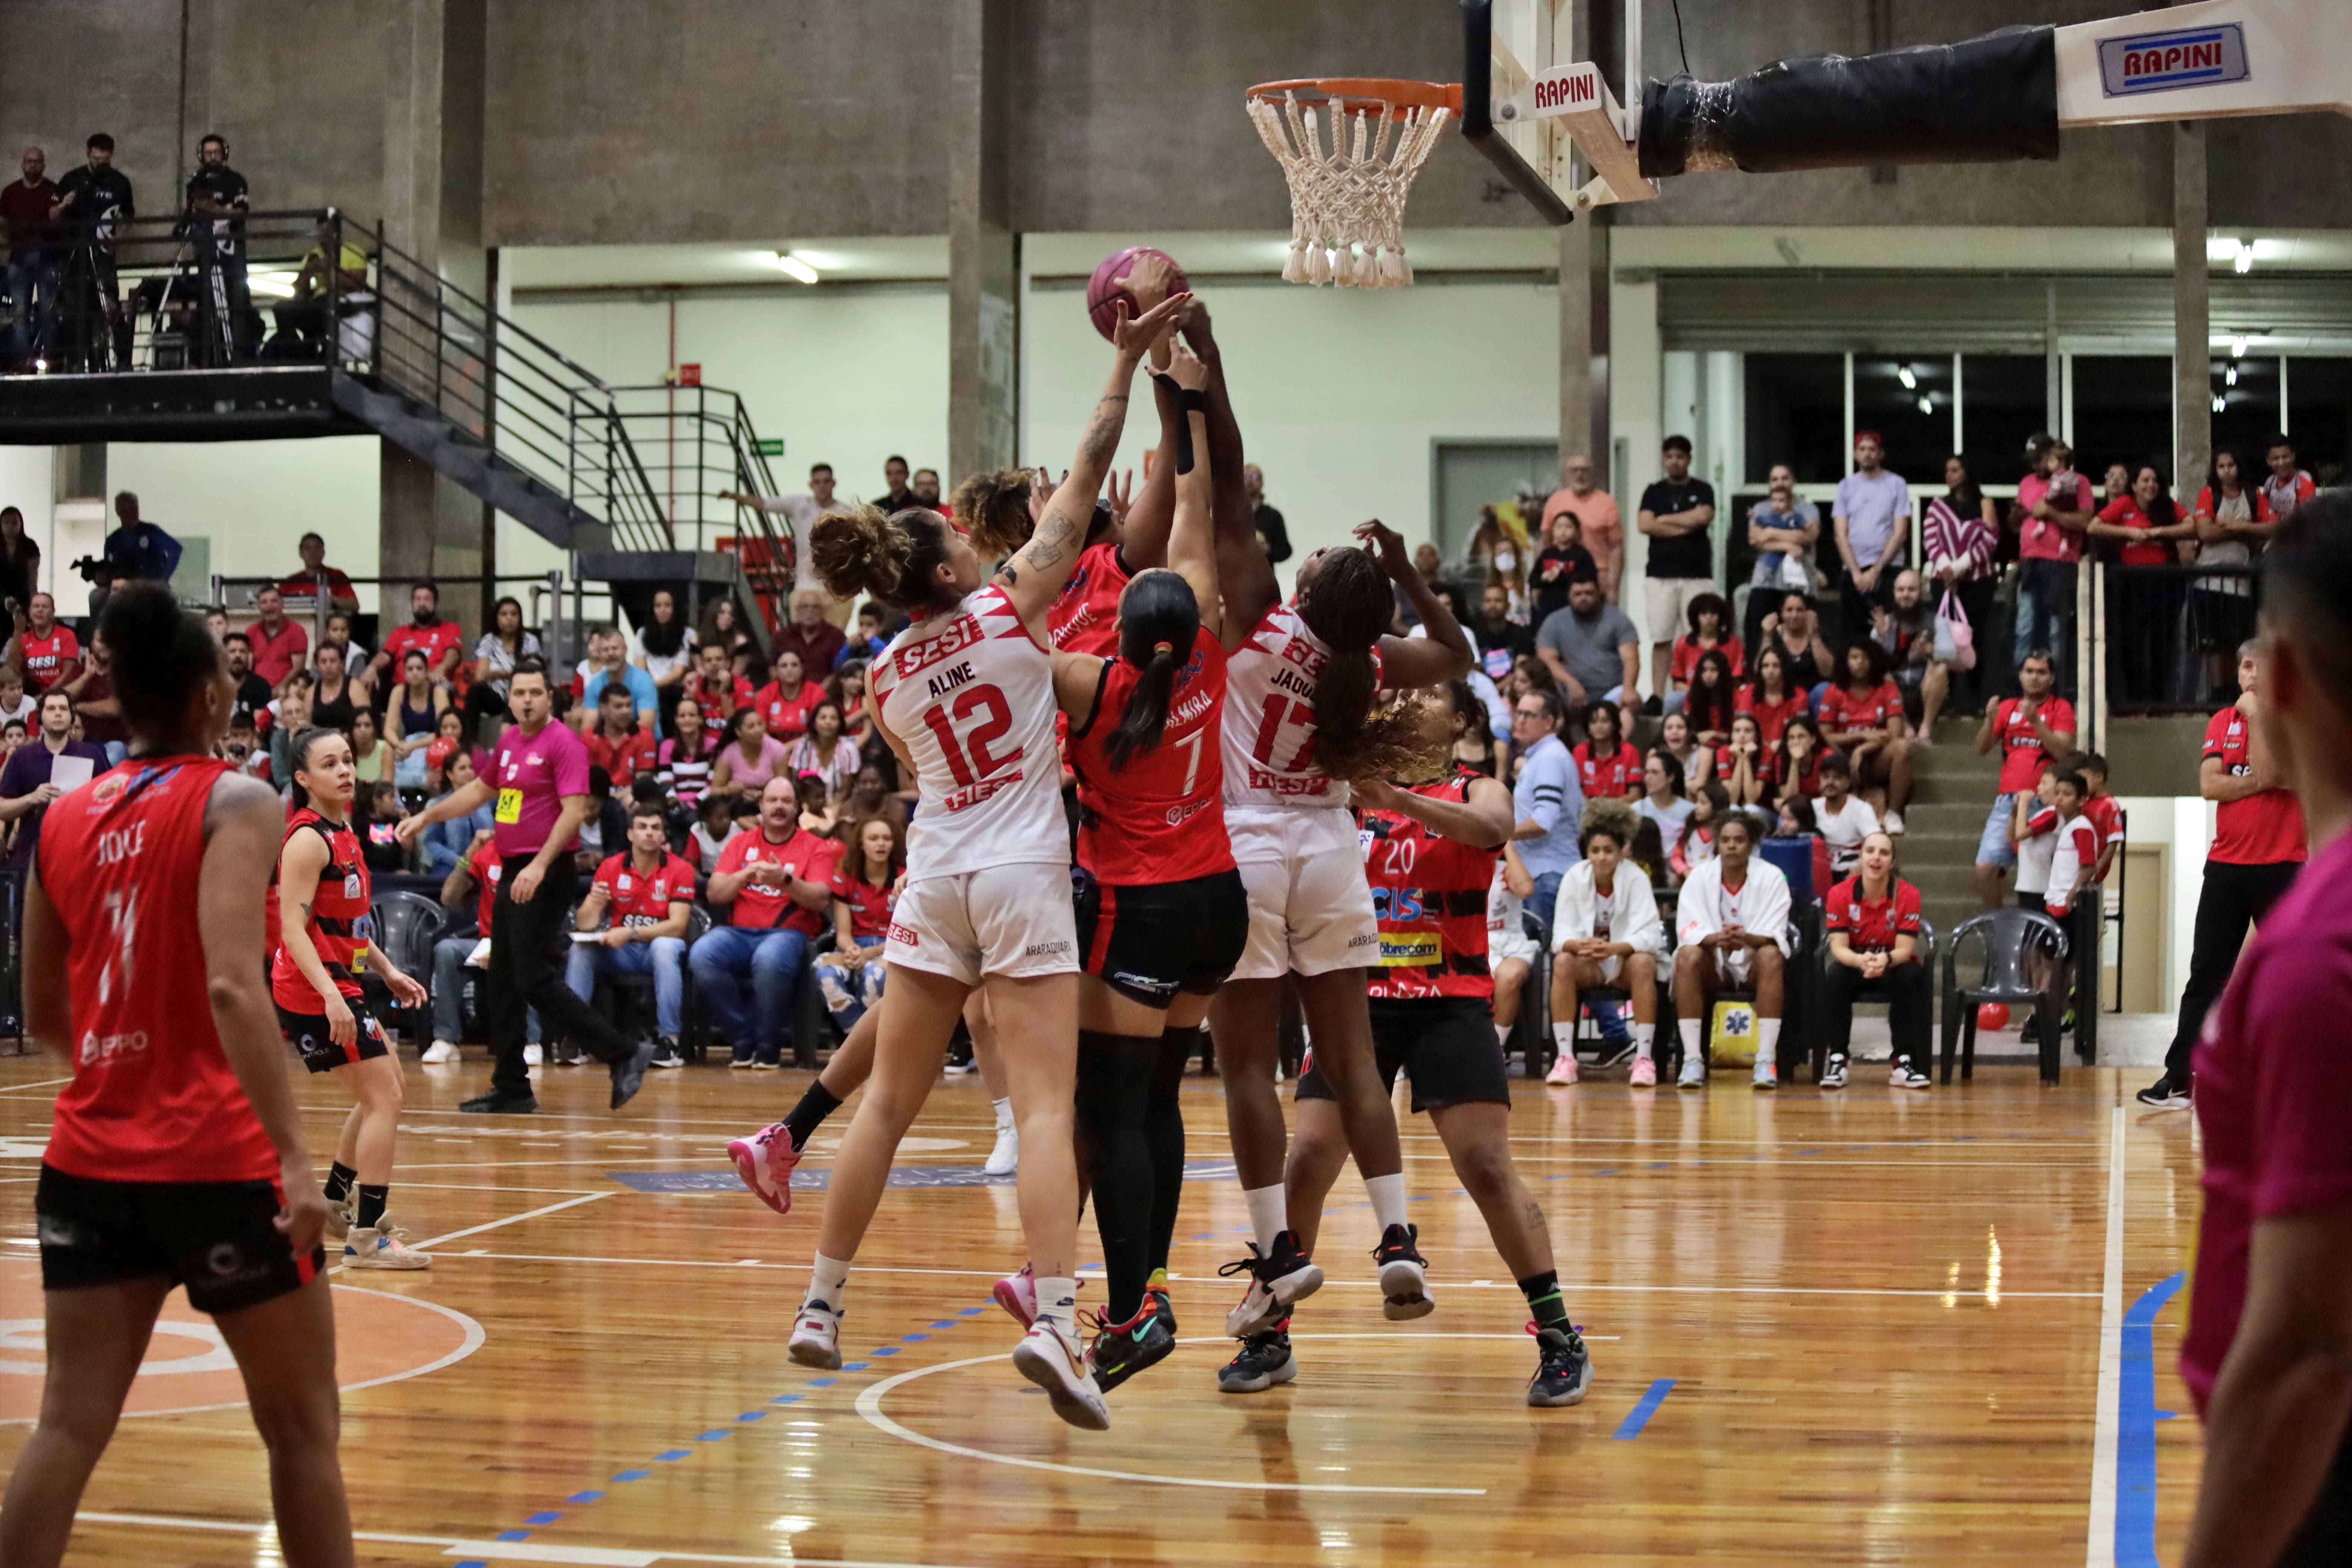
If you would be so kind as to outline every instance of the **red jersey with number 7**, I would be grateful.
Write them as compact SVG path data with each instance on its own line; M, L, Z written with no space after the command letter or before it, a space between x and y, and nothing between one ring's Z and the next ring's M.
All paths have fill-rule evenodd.
M1200 628L1189 657L1177 672L1163 734L1158 745L1133 752L1123 768L1114 768L1105 749L1144 672L1117 657L1105 665L1093 711L1071 731L1070 758L1078 778L1078 863L1104 883L1118 886L1156 885L1191 879L1233 868L1235 864L1223 817L1223 774L1220 732L1227 689L1227 660L1218 639Z
M1221 730L1226 805L1255 807L1347 807L1351 800L1347 784L1326 774L1316 756L1314 700L1318 679L1332 650L1310 630L1294 605L1276 603L1229 656L1228 694ZM1381 660L1377 643L1371 650L1374 683L1381 678Z
M209 758L142 758L110 771L48 807L37 852L37 875L67 935L73 1080L57 1098L45 1163L68 1174L112 1182L195 1182L275 1180L278 1156L222 1049L209 1000L197 888L205 852L204 818L215 782L235 764Z
M887 729L898 738L914 762L919 798L908 835L908 880L965 873L1008 863L1068 863L1069 837L1062 805L1052 666L1047 649L1032 636L1004 590L992 583L966 596L956 607L909 626L869 668L870 691Z

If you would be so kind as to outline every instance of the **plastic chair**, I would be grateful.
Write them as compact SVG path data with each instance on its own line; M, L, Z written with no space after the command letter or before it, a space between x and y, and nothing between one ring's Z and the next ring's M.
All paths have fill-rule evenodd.
M1996 908L1969 918L1957 927L1945 949L1943 963L1941 1082L1949 1085L1957 1050L1964 1083L1972 1077L1978 1007L1986 1003L2032 1004L2040 1039L2041 1080L2054 1085L2060 1079L2060 999L2054 989L2037 988L2029 978L2029 954L2038 950L2052 955L2053 988L2063 971L2069 940L2058 922L2042 913L2017 908ZM1984 952L1979 984L1963 989L1957 981L1957 963L1960 947L1972 932L1978 935Z
M393 889L379 891L370 910L377 944L402 971L429 986L432 970L432 952L445 923L445 911L437 902L415 892ZM416 1038L418 1023L425 1010L394 1010L395 1018L403 1020L402 1032Z
M1931 921L1920 916L1920 930L1915 959L1931 977L1938 950L1937 933ZM1827 1055L1825 1033L1818 1027L1811 1030L1811 1064L1817 1082L1825 1068ZM1827 933L1823 933L1820 947L1820 961L1815 970L1816 977L1825 977L1833 963ZM1863 994L1867 996L1879 991L1879 982L1864 981Z

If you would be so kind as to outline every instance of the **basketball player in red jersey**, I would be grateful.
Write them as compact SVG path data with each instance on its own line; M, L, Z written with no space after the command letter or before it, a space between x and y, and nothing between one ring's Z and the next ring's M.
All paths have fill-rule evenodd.
M1167 569L1138 571L1116 606L1117 657L1063 650L1054 656L1057 700L1071 721L1069 756L1079 783L1077 931L1081 964L1077 1114L1106 1264L1108 1300L1089 1358L1106 1393L1173 1351L1175 1322L1164 1276L1180 1194L1185 1143L1178 1091L1212 997L1239 960L1248 927L1248 901L1223 829L1221 738L1226 670L1210 500L1202 363L1181 349L1172 357L1171 380L1184 426L1172 458L1177 494Z
M787 1349L799 1364L837 1368L841 1301L851 1261L881 1197L898 1146L930 1091L948 1040L971 993L985 984L1001 1037L1021 1144L1019 1202L1035 1273L1038 1317L1013 1354L1017 1371L1045 1389L1057 1415L1074 1425L1104 1430L1110 1421L1077 1334L1076 1271L1078 1190L1073 1147L1078 968L1054 724L1053 666L1040 637L1045 613L1073 567L1122 425L1135 367L1182 304L1181 295L1116 330L1117 360L1071 468L1026 543L986 582L974 550L929 510L827 516L811 534L820 580L839 597L865 593L909 614L912 624L871 667L868 704L876 727L919 784L920 798L908 837L908 870L886 942L889 972L871 1080L835 1158L812 1278Z
M430 1267L430 1256L412 1250L385 1215L404 1085L402 1068L378 1019L368 1010L359 975L371 971L381 976L401 1005L419 1008L429 1001L425 987L394 966L373 939L371 877L349 819L356 770L348 739L338 731L313 728L296 735L289 748L297 807L287 822L278 875L281 940L272 964L271 991L281 1028L311 1072L334 1072L354 1097L323 1194L335 1211L329 1230L345 1232L344 1262L347 1268L411 1270Z
M1591 1358L1568 1316L1542 1213L1516 1169L1508 1149L1509 1089L1504 1049L1494 1026L1486 905L1498 856L1515 824L1511 792L1500 783L1452 763L1454 743L1488 714L1464 680L1417 699L1420 721L1444 770L1417 783L1360 782L1351 792L1380 930L1379 961L1369 972L1370 1026L1380 1079L1391 1087L1401 1068L1412 1081L1413 1111L1429 1113L1454 1165L1528 1303L1540 1357L1526 1397L1529 1405L1549 1407L1580 1404L1591 1380ZM1330 1089L1311 1050L1296 1089L1297 1125L1286 1172L1290 1223L1303 1250L1312 1250L1323 1205L1349 1152ZM1230 1365L1220 1384L1230 1392L1255 1392L1296 1375L1286 1344L1264 1347Z
M158 584L117 588L101 620L131 742L130 760L50 806L23 906L27 1030L73 1064L73 1080L58 1097L36 1196L45 1294L47 1372L39 1422L16 1463L0 1514L0 1563L25 1568L60 1562L88 1478L104 1450L167 1294L184 1284L192 1306L211 1313L245 1380L254 1420L268 1450L279 1551L287 1563L333 1568L354 1560L339 1459L334 1327L320 1242L328 1214L303 1140L265 982L264 905L285 817L275 792L211 754L226 729L236 693L210 634Z

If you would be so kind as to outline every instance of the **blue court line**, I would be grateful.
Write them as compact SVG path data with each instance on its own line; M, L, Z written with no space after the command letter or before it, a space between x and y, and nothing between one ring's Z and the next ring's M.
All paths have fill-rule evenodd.
M1675 1384L1677 1379L1666 1378L1654 1381L1612 1436L1616 1440L1630 1440L1638 1437Z
M2153 1329L2156 1319L2185 1283L2185 1273L2177 1272L2146 1290L2126 1311L2121 1330L2121 1384L2119 1392L2115 1557L2118 1568L2159 1568L2154 1542L2157 1498L2156 1423L2171 1414L2156 1409Z

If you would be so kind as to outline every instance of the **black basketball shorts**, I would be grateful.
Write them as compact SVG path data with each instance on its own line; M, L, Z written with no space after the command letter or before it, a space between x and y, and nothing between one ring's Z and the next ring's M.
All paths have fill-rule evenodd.
M1377 1067L1385 1088L1392 1089L1398 1071L1404 1070L1412 1084L1412 1111L1423 1113L1463 1103L1511 1103L1504 1050L1494 1031L1491 1004L1487 998L1454 996L1402 1000L1370 998L1368 1004ZM1297 1100L1335 1098L1309 1049L1295 1089Z
M185 1287L191 1307L215 1314L257 1305L303 1287L326 1266L323 1246L299 1258L274 1223L285 1202L276 1181L157 1183L100 1180L70 1174L43 1164L35 1199L44 1289L67 1290L162 1276Z
M281 1004L276 1005L278 1017L286 1039L296 1047L310 1072L318 1073L392 1053L392 1045L382 1026L362 998L346 997L354 1017L356 1033L353 1044L346 1048L332 1040L329 1021L322 1013L310 1014L292 1012Z
M1231 869L1173 883L1118 886L1102 883L1081 869L1076 872L1076 918L1083 969L1128 998L1165 1010L1179 994L1213 994L1239 963L1249 935L1247 895L1238 870Z

